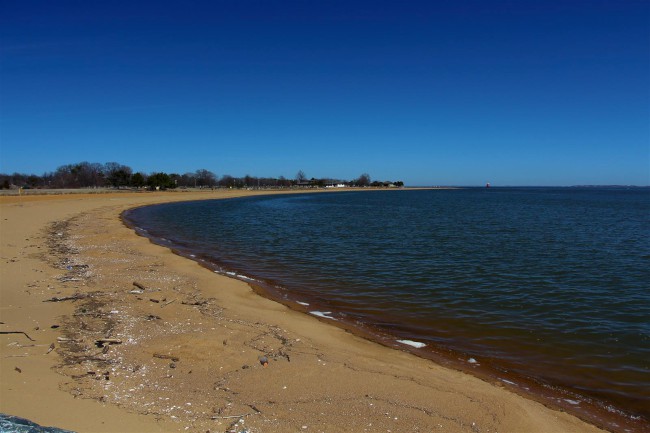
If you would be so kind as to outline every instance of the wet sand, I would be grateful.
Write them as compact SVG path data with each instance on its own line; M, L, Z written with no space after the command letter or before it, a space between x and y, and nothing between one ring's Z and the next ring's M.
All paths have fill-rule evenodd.
M0 412L32 419L37 423L83 432L243 432L524 432L591 432L602 431L566 413L555 411L501 387L401 351L381 346L256 294L246 283L219 275L139 236L120 222L119 213L131 207L168 201L223 198L255 192L211 191L205 192L141 193L0 197L0 332L26 332L0 335Z

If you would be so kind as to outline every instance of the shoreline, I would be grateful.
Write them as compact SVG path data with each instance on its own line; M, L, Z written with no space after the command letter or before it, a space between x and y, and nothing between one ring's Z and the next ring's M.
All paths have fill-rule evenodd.
M445 427L444 431L536 431L600 431L596 427L463 373L451 370L402 351L383 347L255 294L246 283L218 275L139 236L120 222L121 211L138 206L171 201L235 197L232 193L156 193L86 197L61 196L57 199L0 200L3 231L2 257L3 286L2 299L2 330L25 330L38 344L29 349L17 335L2 335L2 395L0 412L27 417L41 424L82 431L182 431L186 427L225 432L242 419L250 432L298 430L319 431L383 431L390 425L396 431ZM68 265L44 264L42 257L47 239L71 247ZM43 410L44 399L33 400L35 382L20 382L27 376L46 384L39 389L58 410ZM62 297L80 295L70 302L42 303L49 297ZM121 344L95 346L98 338L121 340ZM92 407L92 414L79 416L80 407ZM50 234L36 236L44 225L50 225ZM262 355L270 359L266 369L258 360ZM44 353L50 343L56 341L54 353ZM24 228L31 216L37 228ZM98 419L110 413L103 421L106 429L101 430ZM137 413L143 401L148 414ZM171 400L154 401L164 393ZM50 369L59 362L58 375ZM146 288L139 293L134 281ZM55 228L51 222L68 222ZM175 384L174 393L169 393L169 384Z
M399 340L404 338L417 340L417 336L404 334L399 336L388 329L378 328L351 318L346 319L347 314L346 310L332 310L332 305L326 306L305 294L299 296L270 282L264 281L253 274L240 275L236 272L223 268L223 264L211 262L196 256L190 248L170 244L167 240L151 235L128 218L128 209L121 217L125 225L152 242L202 266L217 274L236 279L249 285L258 295L279 303L294 311L313 316L329 326L335 326L364 339L394 350L404 351L442 366L474 376L492 385L506 388L510 391L523 397L540 403L552 409L569 413L591 424L615 431L643 431L643 418L633 413L625 412L608 401L595 399L591 396L579 393L567 387L546 382L537 377L514 371L517 367L498 358L483 356L479 362L460 350L430 343L426 344L411 340ZM328 309L340 313L337 318L329 317Z

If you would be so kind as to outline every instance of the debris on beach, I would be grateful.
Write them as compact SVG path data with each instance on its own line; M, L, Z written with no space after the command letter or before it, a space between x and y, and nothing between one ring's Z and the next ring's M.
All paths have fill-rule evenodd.
M155 358L170 360L174 362L176 362L180 361L180 358L176 356L169 355L163 354L154 353L152 356Z
M94 344L98 347L103 347L106 345L118 344L122 344L122 340L121 339L113 338L104 338L100 339L97 339Z
M178 299L173 299L173 300L165 302L161 307L162 308L175 302Z
M185 305L196 306L200 306L205 305L209 302L206 300L200 300L198 301L182 301L181 304Z
M22 331L0 331L0 334L22 334L28 339L31 341L36 341L30 337L26 332Z
M71 300L74 301L87 298L90 294L78 293L73 294L75 295L59 297L53 297L45 300L42 302L59 302Z

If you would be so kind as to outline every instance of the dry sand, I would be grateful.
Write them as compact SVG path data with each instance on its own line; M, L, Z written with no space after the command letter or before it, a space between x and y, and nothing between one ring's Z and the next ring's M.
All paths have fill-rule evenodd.
M410 354L378 345L255 294L246 283L218 275L137 235L119 220L121 211L136 206L166 201L228 197L248 192L204 192L0 197L0 331L21 331L27 334L0 334L0 412L25 417L40 424L84 432L413 432L592 432L602 431L568 414L554 410L469 375L442 367ZM269 359L266 368L259 360L263 355Z

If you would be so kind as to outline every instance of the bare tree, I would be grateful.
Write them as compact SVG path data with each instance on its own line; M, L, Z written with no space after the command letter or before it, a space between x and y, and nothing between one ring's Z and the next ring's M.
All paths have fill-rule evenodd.
M371 183L371 179L369 174L365 173L363 173L357 180L356 182L358 186L362 187L366 187L370 185Z
M205 169L200 169L195 172L197 186L204 187L212 187L217 184L216 175L212 172Z
M222 187L234 187L235 185L235 179L230 175L223 175L219 181L219 185Z
M197 185L196 173L194 173L189 172L184 174L178 179L178 186L183 187L193 187Z
M297 174L296 175L296 181L299 182L303 182L307 179L305 174L303 170L299 170Z

